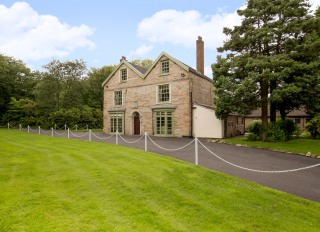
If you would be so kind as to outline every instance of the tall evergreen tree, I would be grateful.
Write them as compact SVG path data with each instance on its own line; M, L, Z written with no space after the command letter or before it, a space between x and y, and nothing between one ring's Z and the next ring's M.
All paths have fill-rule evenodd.
M308 15L309 4L304 0L248 0L246 9L238 10L238 14L243 17L241 25L233 28L224 28L224 32L229 38L218 51L226 53L226 57L219 56L216 64L212 65L214 77L214 84L216 88L216 97L215 102L217 106L217 117L223 117L222 112L228 113L232 110L239 113L247 113L259 106L261 107L262 130L262 138L265 142L267 138L268 116L268 105L271 104L270 111L271 119L275 121L275 115L277 107L285 111L299 106L301 102L293 100L298 95L301 90L295 83L300 76L294 75L295 70L291 68L296 64L291 54L297 53L297 49L304 37L303 24L311 18ZM227 96L232 96L234 99L229 103L224 102ZM229 107L230 104L236 104L232 107Z

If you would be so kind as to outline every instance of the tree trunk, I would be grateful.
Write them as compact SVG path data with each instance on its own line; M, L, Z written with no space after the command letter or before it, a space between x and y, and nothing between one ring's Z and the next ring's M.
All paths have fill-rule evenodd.
M270 122L275 122L276 120L276 107L275 103L271 102L270 105ZM275 88L276 90L277 85L276 81L272 80L274 81L270 81L270 93L272 97L272 93Z
M271 101L270 106L270 121L271 123L276 121L276 108L275 103L272 103Z
M262 141L267 141L267 137L268 121L268 84L266 76L265 78L264 76L260 82L261 94L261 111L262 129Z
M281 120L285 120L286 116L286 112L284 108L284 107L281 106L280 109Z

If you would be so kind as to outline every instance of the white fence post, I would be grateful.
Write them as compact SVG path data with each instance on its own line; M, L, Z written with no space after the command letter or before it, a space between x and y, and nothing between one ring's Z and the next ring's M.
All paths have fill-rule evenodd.
M53 138L53 131L54 133L53 129L54 130L52 126L51 131L51 135Z
M145 132L145 151L147 151L147 132Z
M70 131L68 127L68 140L70 137Z
M38 130L38 134L41 134L41 130L39 125Z
M118 131L116 131L116 145L118 145Z
M7 126L9 130L10 128L10 124L8 122Z
M92 137L91 139L91 134L92 132L90 128L89 133L89 141L91 142Z
M198 165L198 139L196 136L195 141L195 164Z
M29 134L30 132L30 126L29 125L27 126L28 132Z
M19 125L19 129L21 132L22 128L22 125L20 123Z

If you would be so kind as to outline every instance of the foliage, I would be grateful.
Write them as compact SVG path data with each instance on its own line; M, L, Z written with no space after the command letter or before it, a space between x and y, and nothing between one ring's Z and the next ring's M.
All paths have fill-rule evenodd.
M138 59L134 59L136 60L132 60L131 63L142 67L146 69L150 68L153 63L153 60L149 59L143 59L145 60Z
M37 82L36 75L30 71L22 61L14 59L14 58L0 54L0 123L2 117L8 109L12 97L18 100L22 98L33 98L33 88Z
M109 144L65 139L18 132L13 130L0 130L0 184L1 188L0 227L3 231L161 231L306 231L310 232L317 231L320 226L320 203L313 202L241 179L206 169L189 163L143 151Z
M253 141L249 141L246 136L242 136L244 137L240 137L228 138L222 140L225 142L231 144L241 144L250 147L254 147L283 151L291 152L297 154L301 154L305 155L307 152L311 152L312 154L320 156L320 140L308 139L296 139L288 141L282 142L271 142Z
M317 116L315 117L306 124L306 128L310 134L312 139L320 138L320 116Z
M292 139L294 134L298 129L297 125L291 120L288 119L282 120L281 119L269 124L268 129L268 141L273 142L282 142L287 141ZM249 125L248 129L250 133L247 138L250 141L259 141L261 140L262 130L262 125L261 121L254 121Z
M105 79L111 74L115 67L115 66L111 65L109 66L105 66L101 68L93 68L89 71L88 76L85 80L84 82L86 91L85 92L85 97L84 101L87 106L99 109L103 109L103 91L102 84Z
M217 63L213 64L212 68L214 76L213 83L216 88L215 93L216 114L220 118L229 113L234 112L244 115L259 106L262 110L262 140L267 141L268 115L268 105L271 104L270 111L271 119L275 122L275 114L278 109L283 119L288 112L294 108L306 105L310 102L307 92L312 90L312 82L316 88L313 92L318 96L319 68L319 38L317 31L318 16L308 15L309 3L304 0L287 1L277 0L273 1L263 0L247 0L247 8L238 10L238 14L243 17L241 25L233 28L224 28L224 32L229 38L218 51L225 53L225 57L218 56ZM314 97L314 106L320 102L320 98ZM313 50L310 54L305 52L304 47Z
M286 141L286 135L284 131L281 127L280 123L274 122L270 124L269 123L268 132L268 141L273 142L282 142Z

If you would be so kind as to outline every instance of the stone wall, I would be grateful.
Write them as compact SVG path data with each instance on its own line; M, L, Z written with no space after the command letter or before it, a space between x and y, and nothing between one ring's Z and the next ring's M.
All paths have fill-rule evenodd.
M152 109L161 108L174 108L174 136L191 136L190 126L191 122L190 87L190 80L188 77L188 72L169 59L170 73L167 75L160 75L160 60L169 60L164 55L145 78L145 79L142 78L124 63L114 74L104 87L104 132L110 133L110 125L109 112L118 110L125 112L125 134L133 135L133 114L137 111L140 115L140 130L142 135L145 131L149 134L153 134L153 126ZM157 87L162 84L170 84L171 100L169 103L157 103ZM123 92L123 106L114 106L113 97L114 91L121 91ZM128 68L128 81L121 83L119 73L122 68Z

